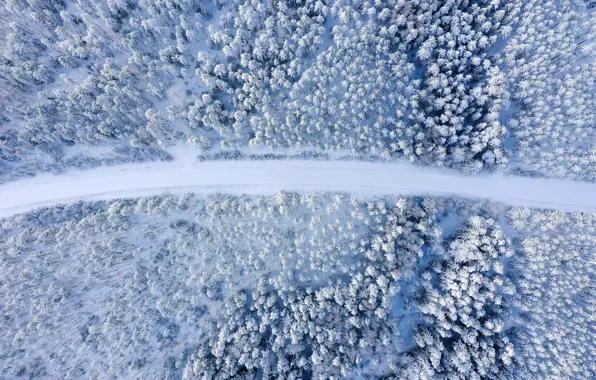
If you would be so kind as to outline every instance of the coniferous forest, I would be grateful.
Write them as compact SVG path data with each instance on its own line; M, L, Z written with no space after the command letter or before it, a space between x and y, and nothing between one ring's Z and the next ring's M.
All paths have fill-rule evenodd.
M533 196L528 191L509 203L445 193L403 194L365 184L356 191L260 190L247 182L245 194L230 185L178 190L154 179L162 192L124 192L118 196L88 191L88 197L62 198L15 213L0 204L0 379L595 379L596 191L585 212L570 212L563 203L541 208L518 206ZM584 0L3 0L0 5L0 191L36 178L46 182L99 168L109 182L109 168L126 164L142 170L158 163L188 161L197 168L206 161L362 161L383 165L392 162L465 178L533 178L537 192L550 183L555 194L567 180L596 185L596 1ZM311 182L325 181L313 173Z

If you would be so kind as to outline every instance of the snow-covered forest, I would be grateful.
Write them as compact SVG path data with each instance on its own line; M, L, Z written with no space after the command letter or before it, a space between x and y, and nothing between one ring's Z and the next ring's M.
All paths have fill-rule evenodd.
M595 215L533 210L450 198L360 198L340 193L301 194L281 192L274 196L165 196L57 206L0 220L1 317L0 359L3 378L219 378L462 378L591 378L596 371L592 355L595 336L593 328L596 222Z
M0 229L0 379L596 379L596 269L596 167L596 0L1 0L0 5Z
M169 147L182 144L194 146L198 153L252 148L338 150L385 159L406 159L418 164L453 167L469 173L498 169L526 175L596 180L596 60L596 18L593 2L582 0L448 0L413 1L409 0L274 0L5 0L0 7L0 178L1 182L43 171L59 171L67 167L88 167L122 162L172 159Z

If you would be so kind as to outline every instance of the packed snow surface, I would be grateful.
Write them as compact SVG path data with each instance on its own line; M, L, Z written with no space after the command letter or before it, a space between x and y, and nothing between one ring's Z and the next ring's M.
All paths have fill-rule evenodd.
M46 206L85 200L102 200L153 195L164 193L180 194L189 192L198 193L225 192L239 194L269 194L284 190L309 192L314 191L348 192L366 195L397 194L408 195L451 195L472 198L484 198L511 205L553 209L574 212L596 212L596 183L488 174L466 176L452 171L419 167L403 163L380 163L349 161L215 161L191 163L181 160L165 163L131 164L81 171L73 171L60 175L42 175L32 178L0 185L0 216L4 217Z

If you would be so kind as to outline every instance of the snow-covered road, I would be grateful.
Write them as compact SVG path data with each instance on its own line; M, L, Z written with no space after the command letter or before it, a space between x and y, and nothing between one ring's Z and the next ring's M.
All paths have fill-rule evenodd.
M71 172L58 176L44 175L0 185L0 218L42 207L82 200L105 200L126 197L137 197L165 193L180 194L189 192L202 193L224 192L252 194L269 194L281 190L302 191L338 191L367 195L390 194L417 195L453 195L471 198L486 198L507 204L572 211L596 212L596 184L562 180L516 177L499 174L468 176L445 170L417 167L404 163L375 163L351 161L214 161L199 163L187 163L179 161L164 163L131 164Z

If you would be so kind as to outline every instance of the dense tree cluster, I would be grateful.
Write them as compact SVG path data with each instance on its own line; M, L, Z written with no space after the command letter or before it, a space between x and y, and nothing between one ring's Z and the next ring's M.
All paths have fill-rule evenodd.
M513 344L504 330L507 323L504 319L509 312L506 297L515 294L515 287L504 271L503 259L512 255L510 244L497 223L491 219L472 217L468 224L451 243L442 261L432 261L428 269L422 273L422 293L418 305L425 322L417 327L414 337L417 346L411 353L404 375L408 378L433 379L439 377L496 378L512 372Z
M389 208L387 201L368 203L342 195L306 195L280 193L276 198L217 196L206 199L194 197L160 197L58 207L2 220L0 252L2 300L2 336L1 343L2 376L81 377L127 376L131 377L176 376L185 365L187 351L199 344L210 320L217 316L220 303L244 289L251 289L259 278L275 272L280 283L326 282L330 275L340 276L359 264L356 256L366 243L370 224L376 218L380 224ZM424 244L417 237L404 235L403 245ZM411 215L412 201L405 201L408 205L402 218Z
M382 199L360 200L341 194L316 194L302 195L282 192L273 197L242 197L218 195L207 198L169 196L70 205L41 210L1 220L0 281L2 308L0 351L2 375L50 378L158 377L223 378L261 373L269 377L338 377L400 373L411 360L409 337L417 332L403 329L422 324L425 313L416 300L422 285L420 273L432 251L439 258L444 244L453 247L447 252L481 250L490 256L491 265L498 266L495 254L506 249L497 227L484 220L480 226L466 228L455 238L442 233L441 222L457 203L440 199ZM461 215L486 212L459 204ZM495 298L486 301L486 315L496 313ZM495 282L498 277L482 271L481 278ZM473 315L480 323L488 322L479 315ZM476 264L466 262L462 270ZM450 252L443 260L448 265ZM486 294L482 289L474 297Z
M391 314L392 299L399 290L399 280L409 276L423 246L432 245L440 236L440 230L434 223L433 215L426 212L412 201L400 200L392 209L384 202L369 203L365 209L353 210L367 223L372 235L354 245L356 255L342 276L331 276L325 285L303 284L281 276L260 280L255 289L248 293L240 292L223 306L208 341L192 354L184 374L186 378L225 379L241 375L251 377L260 372L264 378L334 378L354 374L367 360L371 362L367 369L394 361L395 351L398 347L396 326Z
M518 274L518 300L515 305L520 312L516 341L518 346L517 359L520 363L518 374L519 378L532 379L539 377L574 378L593 378L596 374L596 364L592 361L596 336L594 329L594 311L596 307L596 214L568 214L552 211L541 211L522 208L512 210L509 215L512 224L523 238L519 244L520 255L512 262Z
M183 80L194 63L189 47L205 27L204 22L212 16L205 4L195 0L149 1L89 1L35 0L25 1L7 0L0 8L0 18L4 21L0 30L0 45L4 53L0 60L0 80L2 84L0 120L1 167L5 180L32 171L54 170L73 165L72 156L76 156L78 165L87 166L93 163L107 163L145 159L162 159L168 155L161 149L185 138L170 125L166 111L168 92L175 80Z
M596 180L596 91L596 13L580 2L567 0L563 1L527 1L525 13L499 59L509 78L513 104L512 110L513 118L510 124L513 153L512 166L523 173L544 176L562 177L592 181Z
M465 170L474 172L485 166L492 168L506 164L506 156L503 150L503 137L505 129L500 120L500 114L508 96L505 78L488 53L489 49L499 38L508 34L519 10L520 2L491 2L453 1L443 4L414 6L417 22L424 20L418 27L412 30L407 20L402 34L419 44L416 54L424 70L421 89L413 114L414 121L423 126L421 135L416 141L415 149L423 161L439 165L444 162L448 165L464 165Z
M276 62L274 66L262 64L258 55L262 50L260 38L246 39L245 53L231 57L240 62L241 75L230 65L215 75L216 61L209 64L202 77L207 76L214 87L223 92L232 92L232 86L225 86L218 79L229 83L238 82L230 112L238 130L244 124L250 124L251 138L250 143L276 146L314 146L329 149L346 149L382 154L388 157L405 157L428 164L455 166L474 172L485 166L491 168L503 166L507 162L501 141L506 129L499 123L500 112L508 96L505 78L493 63L487 50L502 35L508 34L519 10L519 1L502 6L498 1L480 5L468 1L438 2L362 2L349 5L341 1L331 4L328 11L318 2L307 2L298 11L308 8L308 23L297 31L308 34L311 29L314 41L302 46L301 34L289 41L283 41L283 46L299 53L296 57L289 53L281 59L265 57L266 62ZM222 41L222 51L229 59L238 35L238 26L236 21L229 29L227 39L217 30L210 40ZM272 10L258 32L266 35L279 17ZM314 59L297 59L304 55L308 57L320 46L320 51ZM330 26L328 36L320 25L323 20Z
M593 377L596 369L591 361L594 277L595 215L531 210L442 198L382 198L360 199L343 194L301 194L281 192L273 196L165 196L57 206L0 220L0 376L8 378L254 378L480 378Z
M255 0L170 0L166 1L6 0L0 8L0 88L0 180L69 166L164 158L169 145L190 143L203 152L254 147L335 150L387 158L404 158L420 164L455 167L470 173L507 166L513 152L512 168L534 174L593 179L594 155L594 12L583 2L433 0L424 2L404 0L371 1L311 0L262 2Z

